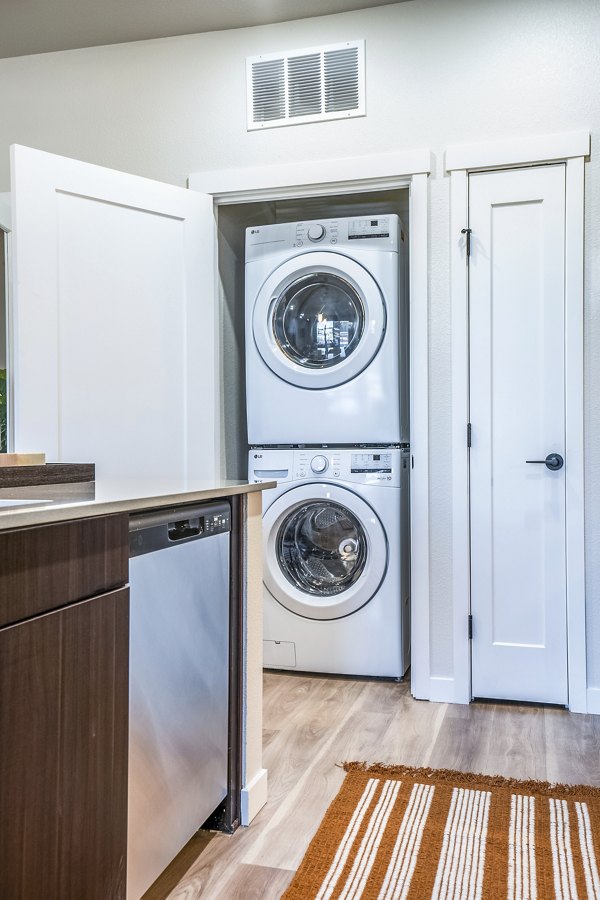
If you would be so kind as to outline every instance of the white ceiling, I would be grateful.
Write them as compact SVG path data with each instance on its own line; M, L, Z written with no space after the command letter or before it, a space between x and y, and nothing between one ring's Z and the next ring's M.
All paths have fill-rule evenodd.
M134 41L281 22L390 4L390 0L0 0L0 58Z

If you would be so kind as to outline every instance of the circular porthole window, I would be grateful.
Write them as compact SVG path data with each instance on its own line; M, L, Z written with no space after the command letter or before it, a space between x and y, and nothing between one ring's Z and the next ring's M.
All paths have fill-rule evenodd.
M322 369L337 365L352 354L359 345L365 326L365 310L360 296L353 286L335 273L315 272L295 280L284 289L274 304L272 325L274 337L281 350L292 362L309 369Z
M312 483L293 488L278 497L266 511L263 517L264 553L264 582L271 595L285 608L303 617L314 619L336 619L352 614L370 601L377 591L385 574L388 558L387 539L379 518L368 504L351 490L327 483Z
M292 585L312 595L329 597L343 592L353 585L363 572L367 560L368 548L366 535L359 521L347 508L329 500L311 500L291 512L280 525L277 540L277 554L280 567Z
M279 377L295 386L313 389L330 388L350 381L366 368L378 352L386 330L386 310L381 290L372 275L358 263L337 253L323 251L306 253L282 264L266 279L259 291L253 309L253 337L264 363Z

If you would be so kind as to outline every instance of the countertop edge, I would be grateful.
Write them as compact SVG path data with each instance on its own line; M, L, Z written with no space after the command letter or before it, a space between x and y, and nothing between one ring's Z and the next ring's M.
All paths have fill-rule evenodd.
M270 481L261 483L243 483L231 485L217 485L213 488L185 491L169 494L109 500L85 500L77 502L71 501L61 504L38 506L30 508L8 508L0 512L0 531L13 530L38 525L52 524L72 520L97 517L118 513L130 513L195 503L211 499L222 498L264 491L275 487L277 482Z

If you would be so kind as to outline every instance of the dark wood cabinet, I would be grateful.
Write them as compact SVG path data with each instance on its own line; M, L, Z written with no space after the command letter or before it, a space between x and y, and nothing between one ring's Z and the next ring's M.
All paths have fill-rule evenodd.
M103 517L84 519L0 533L0 626L18 621L121 586L128 582L128 515L113 515Z
M125 897L126 871L129 607L128 587L96 592L127 579L127 516L85 520L85 529L79 529L68 561L64 555L65 525L58 525L0 534L0 561L14 560L12 581L4 569L1 605L21 621L0 628L0 898L12 900L114 900ZM43 551L35 560L32 547L41 546L39 533L58 552ZM36 573L18 565L20 542ZM60 608L24 619L19 613L44 608L44 604ZM83 600L74 595L90 587L97 593ZM113 550L103 556L107 541Z

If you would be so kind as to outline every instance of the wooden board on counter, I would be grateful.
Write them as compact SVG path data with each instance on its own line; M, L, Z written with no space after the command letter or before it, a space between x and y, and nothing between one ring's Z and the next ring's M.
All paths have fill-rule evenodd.
M95 465L91 463L82 464L60 463L13 465L8 465L0 460L0 489L4 488L39 485L90 482L95 480ZM16 454L6 454L11 457Z
M41 466L45 465L45 454L37 452L35 453L0 453L0 468L9 467L18 467Z

